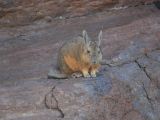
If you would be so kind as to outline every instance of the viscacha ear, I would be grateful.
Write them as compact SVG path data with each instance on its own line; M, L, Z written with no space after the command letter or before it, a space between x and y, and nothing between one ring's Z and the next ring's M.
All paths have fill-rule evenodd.
M86 44L90 43L89 42L89 38L87 33L86 30L83 30L82 35L84 39Z
M100 46L102 39L102 30L100 30L98 37L98 46Z

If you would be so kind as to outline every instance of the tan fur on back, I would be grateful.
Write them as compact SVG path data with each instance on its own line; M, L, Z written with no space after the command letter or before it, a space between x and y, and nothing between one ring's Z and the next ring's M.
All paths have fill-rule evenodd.
M88 58L83 58L83 56L81 56L82 51L86 48L84 48L85 44L84 39L81 37L77 37L79 38L75 38L75 40L71 41L69 41L63 45L61 49L60 50L59 56L58 59L60 70L64 72L65 73L69 74L80 71L83 69L91 67L90 66L90 60L89 62Z
M100 47L100 42L102 38L102 30L98 35L98 41L92 41L85 30L83 30L82 35L73 39L72 41L68 41L60 48L58 56L58 65L60 72L60 74L55 74L52 72L54 74L48 74L51 76L60 78L62 76L70 76L74 75L79 76L78 74L80 74L84 76L85 77L96 77L96 73L97 73L100 66L100 62L102 59L102 53Z
M84 29L82 32L82 36L77 37L75 38L71 41L66 41L66 42L60 49L58 55L57 65L59 68L59 72L52 70L48 73L48 77L51 78L67 78L71 76L80 77L80 76L87 77L96 77L96 73L97 73L100 66L100 62L102 61L102 53L100 48L100 44L102 39L102 31L99 32L98 36L98 40L96 41L91 40L86 31Z

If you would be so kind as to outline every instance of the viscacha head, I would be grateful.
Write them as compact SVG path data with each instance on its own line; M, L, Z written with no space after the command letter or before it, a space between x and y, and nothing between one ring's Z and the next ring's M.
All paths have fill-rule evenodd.
M92 41L88 36L87 32L84 30L83 31L82 36L83 34L83 38L85 41L85 47L83 53L83 59L84 59L86 63L95 64L100 64L100 62L102 59L102 52L100 48L100 46L102 38L102 31L99 32L98 36L96 41Z

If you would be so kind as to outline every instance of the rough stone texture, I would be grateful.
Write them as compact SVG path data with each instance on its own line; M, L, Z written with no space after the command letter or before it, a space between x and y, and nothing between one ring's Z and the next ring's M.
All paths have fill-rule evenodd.
M150 79L150 83L148 87L144 87L144 88L146 92L146 96L150 104L150 106L151 110L149 112L148 109L145 110L146 112L147 110L148 114L144 112L144 110L145 109L140 110L143 111L143 115L145 113L148 117L149 119L153 119L158 120L160 117L159 113L160 111L160 103L159 105L160 97L160 88L159 90L160 86L160 81L159 77L160 73L159 69L160 67L160 63L151 58L147 56L141 58L140 57L137 61L138 64L141 69L145 72L147 77ZM154 54L159 54L159 51L155 51L151 53L148 53L153 55L150 56L155 56Z
M51 120L129 120L159 120L160 106L160 57L160 17L159 10L152 5L145 6L141 6L124 9L118 11L106 12L80 17L68 19L58 19L47 23L45 18L28 26L8 28L7 27L0 29L0 119L5 120L42 120L46 119ZM56 57L58 49L66 40L70 39L80 33L85 28L94 39L101 28L103 32L102 50L104 55L104 58L111 59L112 63L110 66L106 65L102 66L97 78L93 78L84 79L84 78L60 80L47 79L47 74L50 67L56 65Z
M96 12L115 7L119 9L122 6L133 6L147 3L151 3L154 1L158 1L156 0L109 0L0 0L0 27L3 26L9 26L11 27L17 25L25 25L37 20L44 18L48 18L48 16L55 17L63 16L64 17L68 17L81 16L86 14L90 14L94 12Z

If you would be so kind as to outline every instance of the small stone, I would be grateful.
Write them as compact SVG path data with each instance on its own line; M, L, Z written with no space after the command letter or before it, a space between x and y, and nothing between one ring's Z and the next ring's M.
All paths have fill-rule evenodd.
M59 18L60 19L64 19L61 15Z

